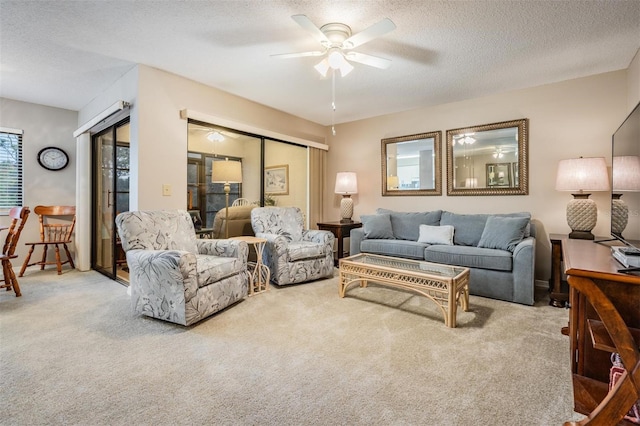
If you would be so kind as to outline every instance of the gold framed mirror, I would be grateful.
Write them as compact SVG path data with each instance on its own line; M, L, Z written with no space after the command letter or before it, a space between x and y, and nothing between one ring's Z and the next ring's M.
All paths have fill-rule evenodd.
M504 122L447 130L447 195L528 195L528 119L519 119Z
M391 196L442 195L441 176L441 131L436 131L411 135L382 139L381 143L382 171L382 196Z

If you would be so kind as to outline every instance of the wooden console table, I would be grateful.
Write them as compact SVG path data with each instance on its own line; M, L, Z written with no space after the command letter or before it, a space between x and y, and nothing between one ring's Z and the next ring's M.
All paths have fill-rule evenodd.
M640 276L617 273L620 266L613 258L608 244L600 244L587 240L564 239L562 243L562 252L570 289L570 313L569 330L575 411L588 416L580 422L566 422L565 425L603 425L628 424L623 418L640 396L640 280ZM627 371L613 389L608 393L609 372L611 365L611 352L618 352Z

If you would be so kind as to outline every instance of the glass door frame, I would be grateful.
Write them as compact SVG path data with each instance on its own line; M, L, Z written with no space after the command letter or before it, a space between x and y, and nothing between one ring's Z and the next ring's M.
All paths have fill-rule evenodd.
M117 136L117 129L130 124L130 118L127 117L100 131L91 136L92 180L91 241L91 268L128 287L128 281L118 276L117 272L118 262L117 258L118 254L117 235L117 231L115 225L115 217L118 212L118 194L125 193L118 190L118 171L123 169L118 167L117 155L119 146L125 146L121 143L118 143ZM102 164L98 164L98 159L102 158L97 151L98 148L97 143L98 138L109 133L111 134L112 144L113 148L111 161L113 166L113 179L110 183L110 190L106 195L113 197L113 203L109 206L111 209L111 217L113 221L111 228L110 243L109 241L111 256L110 265L107 267L98 263L98 245L103 242L96 237L99 228L103 224L97 220L97 216L106 210L97 211L103 206L102 201L98 198L103 196L102 185L102 172L103 168Z

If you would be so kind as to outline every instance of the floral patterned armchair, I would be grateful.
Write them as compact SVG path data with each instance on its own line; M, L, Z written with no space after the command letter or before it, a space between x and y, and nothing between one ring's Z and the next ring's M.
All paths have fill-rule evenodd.
M334 264L333 253L334 236L330 231L310 230L303 230L303 214L298 207L259 207L251 210L251 221L256 237L265 238L267 242L263 254L263 263L270 268L272 281L279 285L284 285L304 282L332 276Z
M116 224L130 271L131 297L134 312L187 326L203 319L247 296L249 275L247 271L248 244L241 241L196 239L192 218L186 210L170 211L137 211L120 213L116 218Z

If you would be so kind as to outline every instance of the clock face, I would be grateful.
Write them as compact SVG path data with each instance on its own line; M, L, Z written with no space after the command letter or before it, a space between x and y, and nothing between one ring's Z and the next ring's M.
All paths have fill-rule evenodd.
M59 148L53 147L47 147L39 151L37 159L40 165L46 169L55 171L64 169L68 164L69 158L65 151Z

